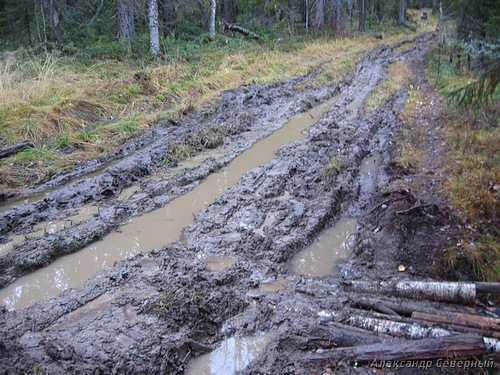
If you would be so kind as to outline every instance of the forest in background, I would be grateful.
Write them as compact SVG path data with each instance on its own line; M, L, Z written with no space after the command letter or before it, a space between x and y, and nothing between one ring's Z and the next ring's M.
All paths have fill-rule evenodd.
M65 52L77 54L89 53L96 56L117 57L130 50L142 53L149 48L149 42L158 43L161 54L169 54L167 39L206 37L215 38L219 22L236 23L268 39L326 32L338 35L349 35L357 30L364 31L384 30L392 24L409 24L407 16L407 8L429 8L436 12L442 9L447 17L454 17L459 22L458 37L463 40L499 38L500 5L497 0L476 0L472 1L450 0L439 2L435 0L287 0L219 0L90 0L85 2L70 0L1 0L0 5L0 49L5 50L40 47L61 49Z

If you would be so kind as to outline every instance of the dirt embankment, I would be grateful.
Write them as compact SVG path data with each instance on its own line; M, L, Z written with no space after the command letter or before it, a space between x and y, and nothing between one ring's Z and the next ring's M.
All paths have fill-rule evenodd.
M121 262L101 272L83 287L18 311L2 311L0 319L0 370L9 374L40 371L55 374L183 374L192 358L211 351L225 338L270 333L268 345L243 372L255 374L329 373L337 367L349 372L353 366L347 361L310 360L310 353L321 353L335 346L379 343L390 338L373 334L333 329L352 315L358 295L344 288L345 282L356 280L374 281L427 278L439 250L454 242L453 218L441 202L430 200L429 195L390 184L396 179L412 179L393 168L391 151L397 129L404 125L397 116L406 95L401 92L370 116L363 113L362 103L368 93L385 79L387 65L399 59L420 60L433 40L433 35L425 35L415 42L415 46L397 55L393 47L379 46L361 61L350 79L339 86L299 92L292 88L310 77L304 77L279 85L244 88L224 94L221 105L203 125L195 115L184 127L170 127L158 130L164 137L144 147L92 179L87 179L50 194L44 201L10 210L3 214L1 233L5 235L16 225L28 225L57 214L57 210L93 199L102 200L107 206L94 220L73 228L68 237L91 231L89 224L103 229L96 237L103 236L127 216L153 208L192 188L203 177L225 165L253 142L281 125L293 114L338 95L329 110L307 132L307 138L282 146L273 160L246 173L237 184L199 213L185 230L181 241ZM319 278L294 275L287 262L321 231L342 216L355 217L359 223L353 255L340 274ZM176 141L206 127L213 129L222 126L224 142L234 150L220 160L212 159L181 176L149 182L143 179L161 166L173 135ZM41 239L29 241L13 254L41 266L60 254L45 251ZM142 181L142 191L125 204L114 199L103 199L128 185ZM378 173L369 177L361 173L363 159L376 153L379 157ZM232 260L221 270L213 269L205 260L207 256ZM283 287L271 293L263 287L268 282L285 279ZM20 273L12 263L4 267L10 280ZM400 264L406 264L407 272L397 271ZM372 373L373 367L356 370Z

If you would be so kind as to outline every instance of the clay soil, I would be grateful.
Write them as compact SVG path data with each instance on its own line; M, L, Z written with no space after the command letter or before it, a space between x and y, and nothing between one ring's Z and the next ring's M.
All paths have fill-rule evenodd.
M123 260L97 274L82 287L16 311L0 311L0 372L7 374L35 373L64 374L184 374L191 359L214 349L224 338L270 332L271 341L242 374L265 374L384 373L393 370L353 364L347 360L309 361L309 355L341 346L380 342L384 337L368 334L357 343L318 337L318 327L334 327L352 315L359 296L344 287L351 280L372 281L466 279L471 275L448 268L444 252L457 247L463 227L445 200L437 194L443 177L441 142L436 122L440 100L425 80L422 61L435 42L435 35L427 34L406 43L402 53L394 46L381 45L362 58L353 73L339 84L308 88L305 84L321 72L321 68L307 76L274 85L251 85L221 94L220 102L203 113L190 113L176 123L159 124L154 131L128 142L105 161L95 162L21 194L48 192L42 200L11 207L0 214L0 234L5 239L15 233L28 233L37 222L65 217L68 211L92 202L100 206L99 215L64 230L63 235L49 234L28 241L0 259L2 284L7 286L17 278L105 236L130 217L150 211L191 190L208 175L218 171L255 142L285 124L291 116L334 98L333 106L307 132L307 138L282 146L273 160L247 172L238 183L197 214L178 242ZM340 273L325 277L309 277L292 274L288 261L323 230L343 216L357 217L359 223L352 255ZM371 114L366 114L362 104L368 92L387 79L387 66L397 61L404 61L412 68L412 81L433 98L434 105L421 109L419 119L408 120L403 114L408 96L407 89L397 93ZM166 174L165 157L174 145L188 142L195 148L231 149L221 158L213 157L181 174ZM418 126L425 130L421 146L428 150L426 157L410 169L397 164L397 134L407 126ZM367 186L360 173L361 160L375 152L381 155L378 177ZM197 255L201 253L234 259L234 263L217 272ZM117 198L122 190L135 184L141 189L125 203ZM283 289L271 292L261 288L262 284L286 278ZM193 134L204 135L213 143L201 142ZM361 105L358 110L349 105L357 100ZM272 215L273 225L264 224Z

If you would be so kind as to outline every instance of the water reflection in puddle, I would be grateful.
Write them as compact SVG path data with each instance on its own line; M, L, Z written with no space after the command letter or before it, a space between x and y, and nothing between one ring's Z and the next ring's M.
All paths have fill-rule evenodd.
M340 270L340 263L347 261L354 239L353 235L357 229L357 223L356 219L343 217L331 228L325 230L308 246L295 255L290 262L290 268L294 273L308 276L319 277L331 275Z
M273 336L270 332L261 335L238 338L234 337L230 338L222 342L219 347L212 352L201 356L190 361L186 375L232 375L244 369L261 353L262 353L267 345L271 340Z

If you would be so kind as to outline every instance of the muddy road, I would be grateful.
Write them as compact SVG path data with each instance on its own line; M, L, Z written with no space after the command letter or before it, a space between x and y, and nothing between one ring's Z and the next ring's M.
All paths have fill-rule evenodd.
M271 374L323 373L333 368L331 363L307 360L308 354L329 348L324 338L313 345L302 340L317 328L344 321L357 298L343 286L353 280L427 279L438 252L455 241L452 215L427 195L402 189L388 189L392 180L412 176L394 166L392 154L396 131L404 125L398 117L407 97L402 91L369 116L363 110L363 102L371 90L387 79L387 66L397 61L420 61L436 36L427 34L406 43L410 48L380 45L361 59L354 72L341 83L311 88L303 85L322 70L277 85L251 85L223 93L219 105L204 112L187 114L176 123L160 124L155 130L129 142L104 161L97 161L22 194L26 201L7 200L0 214L2 304L6 305L0 316L0 372L8 374L29 373L72 374L231 374L237 372ZM365 343L380 342L380 336L358 335ZM404 273L397 271L401 263L416 266ZM337 361L338 368L353 369L347 361Z

